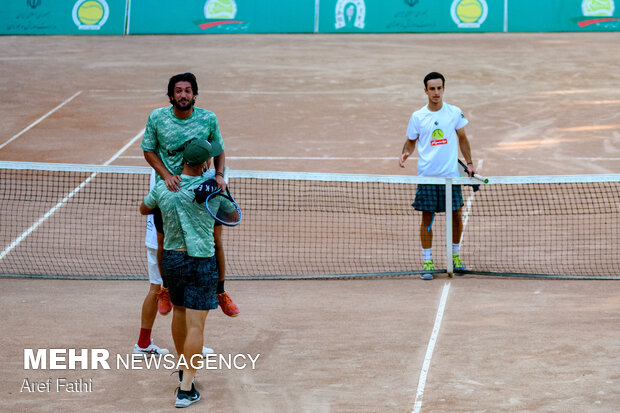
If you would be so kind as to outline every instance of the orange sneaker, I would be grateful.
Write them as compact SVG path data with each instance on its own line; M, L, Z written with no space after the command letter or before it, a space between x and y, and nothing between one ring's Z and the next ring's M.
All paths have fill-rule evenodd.
M239 312L238 308L231 299L225 291L224 293L217 294L217 298L220 306L223 312L230 317L234 317L238 316Z
M172 303L170 299L169 292L167 288L162 288L158 294L158 298L157 300L158 306L158 310L161 315L166 315L170 313L173 307Z

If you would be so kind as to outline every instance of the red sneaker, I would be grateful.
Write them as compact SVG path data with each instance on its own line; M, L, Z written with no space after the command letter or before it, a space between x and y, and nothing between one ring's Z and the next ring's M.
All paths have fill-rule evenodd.
M223 312L227 315L231 317L235 317L239 315L239 310L237 306L233 302L226 292L219 294L217 294L217 298L220 306Z
M170 313L173 307L172 303L170 299L169 292L167 288L162 288L158 294L158 298L157 300L158 306L158 310L161 315L166 315Z

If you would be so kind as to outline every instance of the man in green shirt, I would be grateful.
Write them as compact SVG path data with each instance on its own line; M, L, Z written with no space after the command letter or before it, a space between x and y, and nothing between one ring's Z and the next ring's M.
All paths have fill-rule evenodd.
M202 354L205 319L209 310L216 309L218 305L216 294L218 279L218 265L215 255L215 244L213 236L214 221L203 203L196 202L194 189L198 188L205 180L201 175L207 166L207 159L222 152L221 146L215 141L210 143L202 139L194 139L187 145L182 154L183 168L179 177L179 189L175 192L168 189L165 181L160 180L144 199L140 207L140 212L144 215L151 214L156 207L161 210L164 229L164 248L162 260L162 276L169 290L173 308L172 335L178 357L184 356L188 368L183 367L180 373L180 384L175 404L176 407L186 407L200 399L200 394L195 390L194 381L196 361ZM218 207L230 210L233 206L221 205Z
M225 161L224 145L216 115L212 112L204 109L195 107L195 100L198 94L198 86L195 76L191 73L183 73L171 77L168 84L167 94L172 105L153 110L149 116L141 146L146 160L157 172L156 181L163 180L170 191L178 191L180 186L180 174L183 168L182 155L184 149L188 142L196 138L217 143L222 149L221 153L214 157L215 177L218 187L224 190L226 186L223 176ZM230 298L224 289L225 275L225 261L221 237L221 227L217 227L215 233L216 253L219 265L218 301L225 314L233 317L239 315L239 309ZM163 249L160 245L158 254L160 258ZM162 232L160 227L157 232Z

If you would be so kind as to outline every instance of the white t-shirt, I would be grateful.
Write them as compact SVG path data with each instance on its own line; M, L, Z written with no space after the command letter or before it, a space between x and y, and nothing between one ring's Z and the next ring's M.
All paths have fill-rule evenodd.
M153 214L149 214L147 217L146 229L145 244L148 248L156 249L158 248L157 237L157 233L154 222ZM153 189L156 183L156 173L154 169L152 169L150 179L149 192ZM203 177L206 179L209 179L215 176L215 170L210 169L203 173Z
M462 128L469 123L459 108L455 106L443 103L442 108L434 112L429 110L427 105L412 114L407 130L406 136L411 140L418 139L417 146L419 155L418 164L418 176L432 176L459 177L458 162L458 138L455 131Z

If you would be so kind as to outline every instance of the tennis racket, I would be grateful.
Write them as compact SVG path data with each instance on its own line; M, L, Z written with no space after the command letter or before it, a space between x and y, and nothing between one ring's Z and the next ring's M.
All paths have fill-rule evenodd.
M228 184L225 190L217 189L217 183L215 183L216 190L209 194L206 199L205 204L207 210L216 221L227 226L236 226L242 221L242 213L240 208L229 191ZM228 183L228 175L227 177L228 168L224 167L224 180Z

